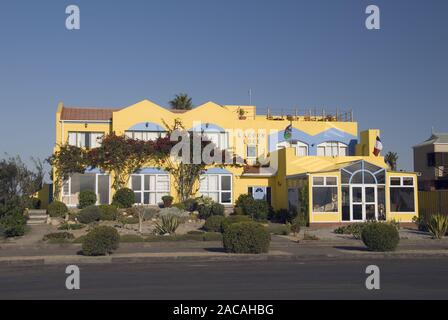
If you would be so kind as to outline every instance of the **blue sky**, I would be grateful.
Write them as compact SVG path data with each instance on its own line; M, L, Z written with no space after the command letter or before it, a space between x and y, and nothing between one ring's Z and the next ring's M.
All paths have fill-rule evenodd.
M31 156L45 158L51 153L55 137L55 112L58 101L77 106L123 107L147 98L164 106L178 92L188 92L197 104L212 100L222 104L248 104L248 89L252 88L254 103L262 113L269 107L274 110L300 108L353 109L360 129L381 128L385 151L391 150L399 152L399 169L412 169L412 146L429 137L432 126L438 131L447 131L448 69L448 1L441 0L425 1L416 0L400 1L310 0L304 1L244 0L84 1L2 1L0 13L0 152L21 155L25 160ZM71 4L79 5L81 12L81 31L65 30L65 7ZM370 4L379 5L381 12L381 30L370 31L365 28L365 7Z

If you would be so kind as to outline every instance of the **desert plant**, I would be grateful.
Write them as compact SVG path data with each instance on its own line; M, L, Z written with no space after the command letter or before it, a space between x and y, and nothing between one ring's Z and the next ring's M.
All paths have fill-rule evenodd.
M224 231L223 236L223 245L226 252L237 253L250 253L255 254L268 252L270 241L270 235L266 228L260 224L255 222L240 222L229 225Z
M118 208L130 208L135 202L135 197L134 193L131 189L127 188L120 188L114 195L112 204L116 206Z
M365 224L362 228L361 237L364 243L370 250L375 251L394 251L399 243L399 234L397 229L394 225L389 223L375 222L370 222Z
M337 234L342 234L351 235L356 239L361 239L361 235L362 229L363 228L365 224L363 223L355 223L345 226L343 226L336 228L333 232Z
M82 254L89 256L95 256L109 254L118 249L120 237L116 229L112 227L106 226L98 226L91 230L82 240Z
M430 219L428 225L428 230L431 235L434 239L442 239L445 235L447 233L448 227L448 216L444 215L433 215Z
M293 219L291 223L291 231L294 235L295 236L300 233L301 227L302 225L299 217L297 217Z
M142 234L143 230L143 225L146 209L145 207L141 205L137 205L132 208L133 216L136 217L134 216L138 217L138 221L139 227L138 229L140 234Z
M167 215L161 217L161 222L157 222L155 226L155 233L161 235L170 234L174 234L180 223L179 218L173 215Z
M224 207L221 203L213 202L208 204L203 203L198 205L199 218L202 219L207 219L211 216L223 216L224 214Z
M206 221L203 227L204 230L208 231L217 232L221 232L222 230L222 223L226 218L223 216L218 215L214 216L210 216Z
M90 190L84 190L79 193L79 201L78 208L82 209L96 204L97 200L97 198L96 193Z
M197 200L193 198L189 198L183 202L184 206L184 209L190 212L197 210Z
M418 216L414 216L412 220L414 224L416 224L418 230L420 231L427 232L428 230L428 224L425 218L426 217L421 216L417 217Z
M54 201L48 205L47 212L47 213L49 216L54 218L59 217L63 217L68 213L68 209L66 205L63 202L55 200L56 201Z
M166 196L162 196L162 199L164 207L167 208L171 207L172 203L174 198L173 197L169 195L164 195Z
M62 223L58 228L58 230L77 230L82 229L86 227L84 224L76 224Z
M118 210L115 206L111 205L101 205L97 207L99 208L101 213L100 218L100 220L105 221L113 221L117 219L118 215Z
M80 223L84 224L88 224L94 222L99 221L101 217L101 211L99 207L95 206L90 206L83 209L78 213L77 218Z

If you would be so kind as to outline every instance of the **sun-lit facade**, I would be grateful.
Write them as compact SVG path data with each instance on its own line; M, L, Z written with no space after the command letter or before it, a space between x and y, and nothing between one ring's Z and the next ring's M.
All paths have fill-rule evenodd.
M415 173L391 172L381 156L374 156L373 151L380 130L372 129L358 133L358 126L350 113L336 112L332 114L308 112L279 116L271 115L269 111L264 115L257 114L255 106L220 105L213 102L208 102L189 111L171 110L162 107L148 100L144 100L131 106L119 109L76 108L59 105L56 115L56 146L66 143L85 148L94 148L100 145L102 136L112 132L135 139L150 140L167 135L165 124L172 125L178 118L187 130L201 132L222 149L226 149L244 159L244 166L211 167L202 175L196 196L202 195L207 196L227 206L232 206L240 194L250 193L256 198L268 201L274 210L284 209L295 210L305 214L311 223L335 223L363 221L371 219L409 222L418 214L417 191L417 177ZM129 177L129 187L134 191L136 203L158 206L163 195L170 194L176 198L173 178L161 168L147 166ZM115 190L111 187L112 178L110 174L96 169L90 169L84 174L73 175L63 186L60 200L71 206L77 206L79 192L88 188L96 192L99 204L110 203Z

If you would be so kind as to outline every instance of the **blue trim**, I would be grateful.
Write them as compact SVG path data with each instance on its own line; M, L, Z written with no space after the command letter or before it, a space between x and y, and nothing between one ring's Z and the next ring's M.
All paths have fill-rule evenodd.
M86 169L85 172L87 174L94 174L92 173L99 174L105 174L105 172L97 168L94 168L90 167Z
M147 168L143 168L135 172L135 174L169 174L166 171L158 168L153 167L149 167Z
M197 125L189 130L189 131L198 132L203 132L201 131L208 132L225 132L225 129L217 125L209 123L202 123L199 125Z
M211 168L207 170L205 170L204 174L232 174L231 172L223 168Z
M292 129L291 136L289 140L297 140L302 142L308 144L309 150L309 155L312 156L317 155L317 145L324 142L331 141L335 141L344 143L349 146L349 155L354 154L354 147L357 143L357 136L352 135L342 131L335 128L331 128L313 136L293 127ZM284 129L276 133L270 134L268 140L268 147L270 153L276 150L276 146L278 143L285 142L284 133Z
M154 132L154 131L158 132L162 132L166 131L164 128L157 124L152 122L143 122L135 125L128 129L126 130L129 131L149 131Z

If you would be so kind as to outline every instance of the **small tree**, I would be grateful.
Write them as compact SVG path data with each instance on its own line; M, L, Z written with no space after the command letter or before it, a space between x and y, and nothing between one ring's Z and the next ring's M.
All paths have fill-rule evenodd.
M93 149L88 152L88 161L91 166L99 168L106 172L114 173L114 180L112 185L116 191L126 186L129 180L130 175L142 168L144 164L148 162L153 151L154 144L150 141L147 142L129 138L123 135L117 135L113 132L103 138L101 146L97 148Z
M47 160L54 170L53 171L54 195L57 200L60 196L60 194L64 181L68 180L72 174L79 173L84 173L87 166L86 151L76 146L73 146L68 144L64 144L59 146L58 150L53 153Z
M390 151L385 155L384 159L387 164L388 164L392 171L396 171L397 169L398 154L396 152L392 152Z
M142 205L137 205L132 208L133 213L134 213L138 216L139 222L139 233L142 234L143 232L143 225L145 214L146 208Z
M183 110L191 110L193 107L192 100L193 99L187 95L189 94L182 93L181 94L175 95L174 99L172 99L169 103L172 108L172 109Z

